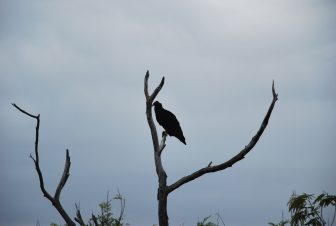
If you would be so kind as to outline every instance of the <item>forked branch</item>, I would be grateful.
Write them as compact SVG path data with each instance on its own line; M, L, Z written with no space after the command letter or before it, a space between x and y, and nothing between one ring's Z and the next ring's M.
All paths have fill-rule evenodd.
M39 161L39 149L38 151L39 138L40 115L35 115L31 114L19 107L14 103L12 105L21 112L35 119L36 119L35 142L35 157L33 157L30 153L30 157L33 161L38 175L40 184L40 188L43 194L52 204L57 210L60 214L68 226L75 226L75 224L63 208L60 202L60 195L63 188L64 187L69 176L69 172L71 163L70 158L69 152L70 151L66 150L66 159L63 174L60 180L56 190L54 196L50 195L50 193L45 189L43 177L42 172L40 168Z
M156 89L155 89L151 95L149 95L148 88L149 71L147 71L145 77L144 85L144 89L145 95L147 102L150 102L152 104L155 98L162 88L163 87L165 78L163 76L160 83Z
M161 154L166 145L166 143L165 145L166 139L168 134L164 131L162 135L162 139L159 146L159 156L161 156Z
M157 132L153 119L152 114L152 105L155 98L158 94L162 88L164 84L164 76L162 79L160 83L156 88L151 95L149 94L148 87L149 71L147 71L145 76L144 83L144 91L146 99L146 113L147 119L151 132L153 143L155 153L156 152L160 152L160 147Z
M70 176L69 172L71 163L69 154L69 150L67 148L66 153L66 158L64 170L61 178L56 190L54 198L58 200L60 199L60 194L67 181L68 177Z
M218 165L211 166L212 162L209 163L207 167L202 168L187 176L183 177L174 183L167 187L169 193L173 191L183 185L205 174L220 171L232 166L239 161L245 158L245 154L246 156L253 148L257 143L259 139L263 133L268 124L269 119L271 115L275 104L278 99L278 95L275 91L274 85L274 81L273 80L272 86L272 90L273 98L269 108L263 120L259 129L255 135L247 145L237 154L233 157L227 161Z
M163 134L161 142L159 143L156 127L153 120L152 112L152 108L153 102L155 98L158 94L162 88L164 84L164 76L160 83L150 96L148 91L148 87L149 71L147 71L145 76L144 83L144 92L146 99L146 114L147 120L151 133L153 143L154 151L154 156L156 171L158 177L158 181L159 185L157 194L158 204L159 226L168 226L167 202L167 195L168 197L167 188L167 176L162 164L161 158L161 154L165 146L166 136L168 135Z
M154 151L159 153L161 156L161 153L165 146L165 143L167 134L163 134L162 137L160 144L159 143L157 132L153 119L152 112L152 107L154 100L163 87L165 79L165 77L162 77L160 84L157 86L151 95L149 95L148 87L149 71L147 71L145 76L144 83L144 91L146 99L146 114L148 123L151 131L154 149Z

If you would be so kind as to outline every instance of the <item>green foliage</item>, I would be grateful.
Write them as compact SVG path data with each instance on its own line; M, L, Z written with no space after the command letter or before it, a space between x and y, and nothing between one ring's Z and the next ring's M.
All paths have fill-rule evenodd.
M106 202L100 203L99 206L101 210L101 214L99 215L98 216L98 221L100 225L105 225L107 226L112 225L113 221L112 214L112 209L111 198L110 200L107 194L107 198Z
M198 226L219 226L213 223L208 221L211 216L207 216L209 217L205 217L202 222L198 222L197 225Z
M124 223L124 214L126 203L126 201L120 193L119 190L116 195L113 199L113 200L109 198L109 193L107 193L106 201L99 204L100 210L100 215L99 213L96 217L93 213L91 218L88 222L87 226L124 226L129 225L128 223ZM118 200L120 204L120 212L118 217L114 217L114 215L112 211L112 201L114 200ZM51 222L50 226L59 226L58 224L52 223Z
M225 226L224 222L220 215L220 214L217 213L216 215L217 217L217 223L214 223L210 221L211 215L204 218L201 222L199 221L197 222L197 226L220 226L219 220L221 222L223 226Z
M316 197L312 194L308 194L304 193L300 195L293 193L287 204L289 213L291 214L291 220L284 220L284 218L278 223L269 222L268 224L272 226L288 226L286 225L295 226L334 226L336 215L336 196L323 193ZM88 222L87 226L125 226L130 224L124 223L125 200L118 190L118 192L112 200L110 199L108 193L107 196L106 201L99 204L100 209L100 213L96 216L92 214L92 218ZM211 216L207 216L201 221L197 221L197 226L216 226L225 225L220 215L216 213L217 219L217 223L211 222ZM116 218L112 211L112 201L117 200L120 205L120 212ZM332 219L324 219L323 212L326 208L334 208L334 213ZM59 226L56 224L51 222L50 226Z
M96 218L96 216L92 214L92 217L88 223L89 226L94 226L98 224L100 226L121 226L128 225L123 222L124 218L125 203L126 201L120 193L119 191L113 199L114 200L118 200L120 204L120 212L118 217L113 217L112 206L112 199L109 198L109 192L107 195L106 201L99 204L99 205L101 212Z
M291 219L286 221L282 220L279 224L272 223L268 223L269 225L276 226L284 226L288 224L292 226L302 225L313 226L326 226L326 225L330 226L334 225L336 213L336 196L325 193L320 194L316 197L312 194L308 194L304 193L300 195L293 193L287 204L289 213L291 214ZM323 216L323 211L329 207L333 207L334 211L333 218L326 221Z

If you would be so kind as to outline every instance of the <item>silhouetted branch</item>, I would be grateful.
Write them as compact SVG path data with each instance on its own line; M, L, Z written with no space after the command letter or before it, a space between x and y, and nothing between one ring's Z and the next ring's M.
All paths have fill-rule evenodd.
M66 159L64 171L62 176L55 193L54 197L51 196L46 190L44 184L43 176L39 165L39 153L38 151L39 137L40 115L34 116L36 115L31 114L19 107L14 103L12 105L16 108L21 112L35 119L36 119L35 146L35 159L30 153L30 157L33 161L39 178L40 186L40 188L43 194L52 204L55 207L67 224L69 226L75 226L75 224L63 208L59 200L61 191L65 184L69 176L69 171L71 162L70 161L69 151L67 149L66 154Z
M163 133L161 142L159 143L157 132L153 119L152 112L152 108L153 102L155 98L158 94L162 88L164 84L164 76L159 84L156 88L152 94L150 95L148 91L148 86L149 72L147 71L145 76L144 83L144 91L146 99L146 111L147 121L151 132L154 150L154 155L156 170L158 177L159 184L157 196L158 202L159 226L168 226L167 202L167 198L170 192L171 192L183 185L195 179L200 177L205 174L220 171L232 166L233 165L244 158L247 153L251 151L256 144L267 126L270 117L274 107L275 103L278 99L278 95L275 91L274 84L274 80L272 84L272 89L273 99L264 119L261 124L260 128L250 142L237 154L233 157L227 161L221 164L212 166L212 161L205 167L197 171L178 180L174 183L167 187L167 176L162 164L161 158L161 154L166 145L165 144L167 134Z
M55 195L55 199L59 199L60 198L60 194L70 174L69 173L71 163L69 154L69 150L67 148L66 153L66 158L64 170L61 178L56 190Z
M120 213L118 219L115 219L116 221L120 223L122 220L124 216L124 213L126 205L126 201L120 193L118 188L118 192L117 194L114 198L115 200L119 200L120 204Z
M166 145L165 143L166 141L167 135L168 134L164 131L162 135L162 139L159 146L159 154L160 156L162 152Z
M80 209L80 205L75 204L76 210L76 214L75 221L77 222L82 226L86 226L86 224L85 224L83 219L81 215Z
M208 167L210 167L212 165L212 161L211 160L207 166Z
M147 71L145 76L144 85L144 91L146 98L146 114L148 123L151 131L154 149L154 151L159 153L163 150L166 136L163 136L160 147L159 142L157 132L154 121L153 122L152 111L152 105L155 98L164 85L164 76L159 84L151 95L149 95L148 88L149 71Z
M30 153L30 157L33 161L35 165L36 170L39 178L40 186L42 192L44 196L52 202L52 197L46 190L44 186L44 182L41 170L39 164L39 154L38 150L39 138L39 132L40 120L40 116L39 114L36 116L32 114L31 114L19 107L14 103L12 105L16 108L21 112L37 120L36 121L35 138L35 159Z
M154 156L156 171L158 178L159 185L157 194L158 204L159 226L168 226L167 202L167 198L168 194L166 190L167 186L167 176L162 164L161 157L161 153L165 146L166 135L163 134L162 140L160 145L159 142L156 127L153 120L152 113L152 108L153 102L155 98L162 88L164 84L164 76L160 83L151 95L149 95L148 88L149 71L147 71L145 76L144 83L144 91L146 99L146 114L147 120L151 133L153 143L154 151Z
M232 166L233 165L244 158L246 154L250 152L257 143L262 134L267 126L270 117L273 110L275 104L278 99L278 95L275 91L274 86L274 80L272 84L272 89L273 99L265 117L261 124L260 128L259 129L255 135L244 149L243 149L236 155L229 160L221 164L212 166L210 164L206 167L202 168L199 170L178 180L167 188L169 193L173 191L184 184L189 182L205 174L220 171Z
M334 224L336 215L336 204L335 206L333 216L333 218L331 224L332 226Z
M159 85L158 86L150 96L148 93L148 87L149 71L147 71L145 77L144 86L144 90L146 98L146 114L152 137L153 145L154 147L156 171L158 175L160 181L160 178L166 177L166 174L164 168L163 168L160 156L163 149L165 145L166 136L163 136L160 146L159 142L156 128L152 115L152 105L155 98L163 86L164 84L164 76L162 79Z
M148 90L148 83L149 75L149 71L147 71L145 77L144 88L145 96L147 101L151 102L151 104L152 104L155 98L160 91L164 84L164 79L165 79L163 76L160 83L156 89L155 89L151 95L149 95Z
M31 114L17 106L15 103L13 103L11 104L21 112L33 118L37 119L39 116L40 115L36 116Z
M145 76L144 85L144 91L146 99L146 113L147 119L151 132L153 142L154 150L155 152L159 152L159 144L157 132L153 119L152 114L152 105L155 98L158 93L161 89L164 83L164 76L162 79L160 84L151 95L149 95L148 88L149 71L147 71Z
M97 218L92 212L92 219L95 225L96 226L100 226L98 222Z

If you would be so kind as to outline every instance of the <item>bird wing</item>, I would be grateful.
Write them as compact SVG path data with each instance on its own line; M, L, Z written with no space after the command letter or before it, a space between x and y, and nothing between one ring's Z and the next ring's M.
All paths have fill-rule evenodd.
M177 137L179 140L185 144L186 144L185 140L180 124L175 115L171 112L163 108L159 108L155 110L156 116L156 118L159 124L164 128L168 135Z
M175 136L179 138L184 138L183 135L183 133L179 122L174 114L167 110L164 110L163 116L165 119L164 121L166 122L164 126L163 126L168 134L171 135Z

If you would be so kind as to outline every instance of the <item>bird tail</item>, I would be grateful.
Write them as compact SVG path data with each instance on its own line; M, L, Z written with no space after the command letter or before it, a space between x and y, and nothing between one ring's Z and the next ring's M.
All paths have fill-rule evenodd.
M184 143L186 145L185 137L183 136L178 138L182 143Z

